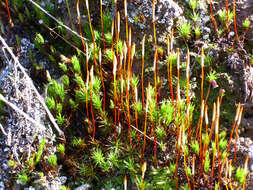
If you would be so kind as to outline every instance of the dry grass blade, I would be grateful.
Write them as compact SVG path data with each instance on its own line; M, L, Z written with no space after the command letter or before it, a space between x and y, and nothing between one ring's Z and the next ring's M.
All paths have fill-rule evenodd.
M0 95L0 100L4 102L5 104L9 106L17 112L25 117L25 119L33 123L37 126L41 128L41 129L45 128L45 126L41 124L37 121L36 121L23 111L17 107L17 106L10 102L1 94ZM8 135L5 133L4 133L4 134Z
M86 42L87 40L87 39L81 36L76 32L74 31L70 28L57 19L49 13L38 4L32 0L27 0L30 2L35 6L38 8L44 13L56 22L67 30L81 39L85 40Z

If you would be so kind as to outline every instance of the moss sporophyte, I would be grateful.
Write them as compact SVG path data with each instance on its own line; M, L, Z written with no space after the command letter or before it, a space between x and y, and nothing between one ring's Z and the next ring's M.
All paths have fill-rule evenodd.
M35 45L59 71L59 80L49 71L48 78L46 104L55 117L59 126L63 129L67 136L67 142L58 142L56 152L47 152L48 146L45 139L42 139L34 156L27 160L27 168L31 169L44 166L49 172L58 171L57 163L62 164L67 173L72 172L76 174L69 178L70 184L74 186L71 181L76 180L78 184L84 183L91 184L96 188L112 187L121 189L129 187L129 182L139 189L197 189L217 187L244 188L248 170L241 167L232 173L232 165L236 160L236 144L232 144L233 136L237 141L243 108L239 103L230 134L226 135L220 123L222 117L222 98L225 94L211 93L222 84L217 79L222 79L216 61L210 52L209 46L197 47L196 51L190 48L195 41L201 40L205 32L200 24L198 0L189 0L190 18L185 23L176 24L166 37L166 42L162 43L156 35L160 33L156 18L158 1L152 0L152 40L146 40L146 35L140 36L143 42L139 43L136 28L130 28L128 12L131 8L126 0L121 4L117 1L113 1L114 18L110 16L110 9L107 9L105 1L100 0L99 19L93 20L94 2L86 0L84 6L77 1L75 7L77 14L78 32L82 38L73 36L57 27L65 40L72 41L76 47L70 46L71 51L65 52L50 41L43 31L35 35ZM210 16L215 31L219 37L218 29L222 29L224 34L231 29L229 25L235 17L228 9L224 9L218 14L219 22L216 22L216 18L213 8L213 2L209 0ZM24 184L30 182L33 178L31 173L20 172L17 179ZM66 8L72 29L76 27L71 18L74 14L72 4L66 0ZM246 19L243 25L245 32L250 28L250 22ZM16 162L11 159L8 164L11 168L16 168ZM45 17L37 10L36 18ZM87 13L87 20L83 19L80 13ZM232 160L230 156L232 146L235 151ZM213 104L207 101L217 99ZM211 114L213 119L208 121ZM96 26L93 22L100 22ZM136 68L140 62L140 69ZM55 25L50 21L51 26Z

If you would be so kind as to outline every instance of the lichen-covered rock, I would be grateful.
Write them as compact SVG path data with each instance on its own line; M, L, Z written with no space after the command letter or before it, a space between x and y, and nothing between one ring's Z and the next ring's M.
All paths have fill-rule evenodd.
M237 13L237 18L238 16L237 22L239 25L240 26L241 26L244 20L248 18L251 22L251 26L246 35L246 39L245 39L252 47L253 45L253 13L253 1L251 0L243 0L238 3L238 7L239 11Z

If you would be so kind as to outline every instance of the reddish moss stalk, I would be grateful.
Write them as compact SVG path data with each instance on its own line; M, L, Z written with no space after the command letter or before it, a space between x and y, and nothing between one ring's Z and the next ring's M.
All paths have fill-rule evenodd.
M14 26L14 25L12 21L9 8L8 4L8 0L5 0L6 8L8 15L9 19L9 23L12 29Z
M145 100L144 93L144 82L143 78L144 72L144 63L145 49L145 37L146 35L143 36L142 45L142 71L141 75L142 87L142 102L143 114L144 112L144 98Z
M229 11L228 4L228 0L226 0L226 4L227 18L227 25L228 33L230 29L229 28Z
M86 105L87 117L89 130L91 128L89 119L89 115L88 100L88 95L89 81L89 74L88 65L89 59L88 50L88 46L86 43L86 51L87 49L86 54L86 65L87 73L86 88Z
M147 129L146 131L147 127L147 118L148 108L150 93L150 82L148 85L147 93L146 98L147 96L146 101L146 108L145 115L144 130L144 138L143 147L142 156L141 160L143 160L145 150L146 142L146 133Z
M115 141L117 141L116 128L117 130L117 108L116 108L118 103L117 102L117 97L116 84L117 80L116 79L117 63L117 59L115 55L112 56L114 57L113 64L113 69L114 85L114 115L115 123L115 127L114 131Z
M174 97L173 90L172 75L172 51L171 54L170 58L169 71L169 75L170 79L169 77L170 85L169 83L170 87L170 91L171 95L172 105L174 105Z
M199 135L199 139L200 151L199 149L200 156L199 154L200 162L200 168L199 168L200 170L198 178L198 183L199 185L201 174L202 176L203 164L204 161L203 156L202 140L202 127L204 114L204 110L205 106L204 101L202 101L201 108L201 113L199 125L199 132L198 137Z
M81 37L81 42L85 53L86 50L87 48L84 46L86 45L83 39L82 30L80 16L79 1L80 0L77 0L76 6L77 12L78 25L79 29L79 33L82 38ZM88 52L89 51L86 52L87 54Z
M95 68L97 64L96 61L95 54L96 56L95 47L96 47L94 35L92 27L90 13L89 9L88 0L86 0L86 5L88 14L89 22L90 29L93 41L93 55L94 53L93 58L95 66Z
M128 33L128 23L127 10L127 0L124 0L124 8L125 12L124 10L125 14L125 18L126 30L126 37L128 49L129 49Z
M180 81L180 56L179 49L177 49L177 94L176 98L175 111L175 118L177 114L177 113L178 99L179 101L180 93L179 83ZM171 84L172 82L172 75L171 77Z
M236 129L235 142L235 146L234 159L234 163L236 160L236 149L238 134L238 130L241 120L243 108L243 106L240 110L238 121L238 122Z
M88 124L89 131L91 129L89 117L89 113L88 100L88 95L89 81L89 73L87 74L86 89L86 111Z
M138 94L137 87L135 87L135 103L136 101L135 110L135 115L136 127L138 130L137 131L138 137L138 141L139 153L141 151L140 146L140 137L138 125L138 115L137 108L138 98Z
M105 87L103 78L102 63L101 56L102 58L101 52L101 48L99 51L99 62L100 76L102 84L103 92L103 112L105 109Z
M203 90L204 76L204 50L202 46L201 53L201 75L202 73L201 77L202 75L201 84L201 103L203 100Z
M126 90L127 100L127 104L128 118L129 135L129 139L130 147L132 143L131 140L131 125L130 110L130 104L129 100L130 102L129 95L129 91L130 87L129 89L130 83L129 85L130 81L130 74L128 71L127 86Z
M189 109L190 104L189 89L190 84L189 86L190 69L190 56L189 49L187 49L187 61L186 70L187 86L187 91L186 95L187 99L187 106ZM188 137L190 137L191 130L190 117L190 111L188 116L189 120L187 121L188 129Z
M183 143L183 147L184 151L183 149L184 156L183 154L184 158L184 167L187 180L188 186L189 186L189 190L191 190L191 185L188 174L187 169L186 156L185 151L186 153L185 144L185 136L184 132L185 130L183 126L183 136L182 134L183 141L182 139ZM187 121L186 122L187 124Z
M150 110L150 114L151 124L151 134L153 130L154 142L154 147L155 151L154 152L154 158L156 166L157 164L157 153L156 155L157 149L157 144L155 132L154 125L153 117L151 103L149 106Z
M229 151L231 142L234 130L236 125L238 121L239 113L241 109L240 104L239 102L237 109L235 118L232 129L230 136L228 145L227 150L227 154Z
M233 0L233 8L234 22L234 26L236 38L236 41L239 42L239 38L237 30L236 17L236 7L235 0Z
M216 21L213 15L213 11L212 4L211 0L209 0L210 9L212 24L213 22L214 27L217 37L219 37L218 29Z
M244 168L244 172L247 173L248 169L248 160L249 158L247 154ZM246 183L246 179L247 175L244 176L243 190L245 190Z
M94 76L93 71L93 67L92 65L90 72L91 81L90 84L90 94L91 108L91 112L93 127L93 142L95 139L95 129L96 131L95 125L95 121L93 111L93 107L92 103L93 104L92 100L93 90L93 83L94 81L93 74Z
M182 140L181 127L182 126L179 126L180 107L180 93L179 76L179 49L177 52L178 56L178 60L177 64L178 70L177 68L178 72L178 76L177 93L176 104L175 109L179 109L177 110L175 110L175 119L178 115L177 124L177 142L176 147L177 157L176 161L175 176L174 175L176 182L176 190L178 189L178 178L177 174L178 168L178 164L180 156ZM179 140L180 142L180 147L179 144Z
M113 52L114 50L114 37L113 39L114 33L114 19L112 22L111 29L112 41L111 48Z
M155 48L155 52L157 49L157 43L156 34L155 19L155 6L156 0L153 0L152 11L152 15L153 29L154 36ZM158 77L158 56L156 53L155 57L156 55L156 71ZM157 96L156 98L156 105L157 103Z
M102 4L102 0L100 0L100 10L101 24L102 36L104 49L105 51L105 40L104 36L103 23L103 13Z
M154 61L153 71L154 73L154 81L155 93L156 107L157 105L157 75L156 70L157 72L156 68L157 64L156 66L157 59L156 61L157 54L157 50L155 50Z

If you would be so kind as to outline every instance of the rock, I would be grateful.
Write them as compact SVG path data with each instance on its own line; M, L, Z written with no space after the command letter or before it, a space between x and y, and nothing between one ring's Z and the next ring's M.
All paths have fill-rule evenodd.
M183 11L181 8L177 3L172 0L162 0L164 1L157 2L155 8L155 12L156 28L157 36L159 36L159 34L164 34L165 31L169 32L171 29L173 25L175 20L183 20L182 13L183 15ZM134 34L135 30L140 35L141 33L137 30L145 30L146 35L151 34L153 35L153 30L147 30L147 26L149 26L153 19L152 8L152 1L148 0L138 1L131 1L127 3L128 16L129 22L130 22L134 23L132 31ZM140 17L136 23L136 17ZM143 26L146 25L146 27Z
M242 24L244 20L248 18L251 22L251 26L246 35L246 40L252 47L253 45L253 10L253 1L251 0L245 0L240 2L238 7L239 9L239 11L237 13L237 22L240 27L242 27Z
M67 177L66 176L63 176L59 177L59 179L61 184L65 184L67 180Z
M92 187L88 184L85 184L80 186L76 188L74 189L76 190L88 190Z

